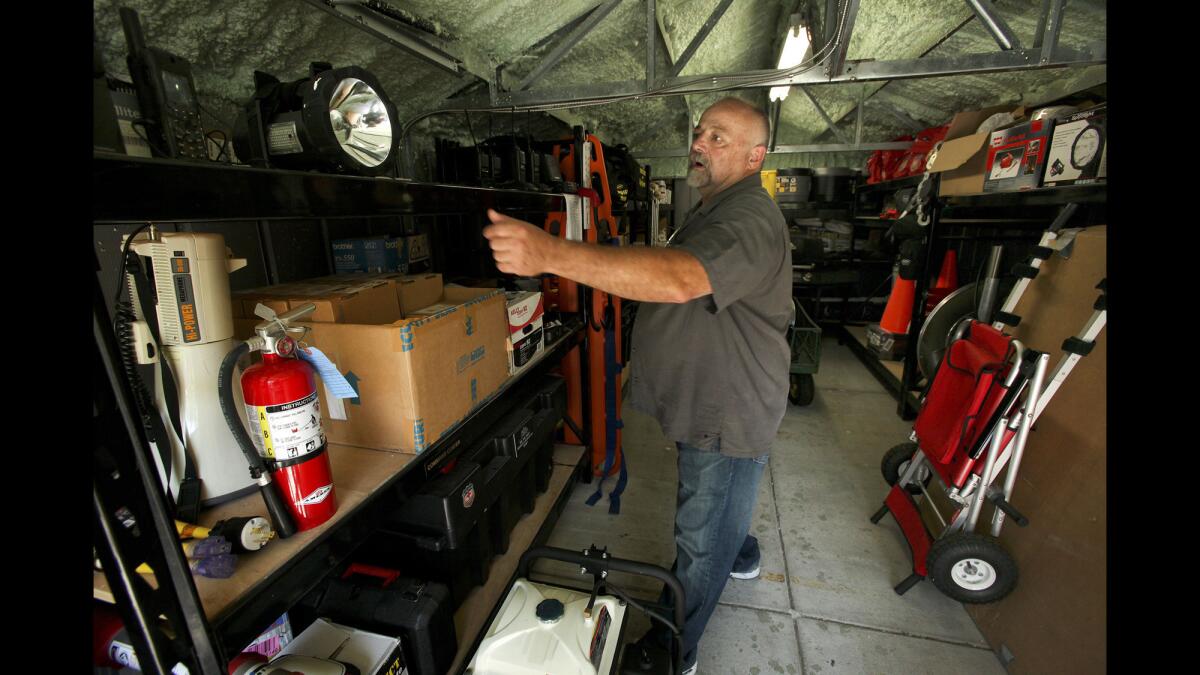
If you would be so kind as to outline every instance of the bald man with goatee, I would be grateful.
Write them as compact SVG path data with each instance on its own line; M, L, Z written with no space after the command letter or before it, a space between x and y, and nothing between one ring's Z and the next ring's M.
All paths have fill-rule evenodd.
M768 122L762 111L737 98L724 98L706 109L695 129L686 181L702 196L664 248L595 246L553 237L541 229L489 210L490 225L484 229L499 271L524 276L553 274L641 303L632 338L631 380L633 408L654 417L678 449L679 480L674 532L676 556L672 570L685 588L686 621L683 627L684 673L696 673L699 641L728 579L753 579L760 574L757 539L748 534L760 479L787 405L790 353L785 333L792 316L790 247L785 220L758 177L767 150ZM653 628L647 638L665 647L668 634Z

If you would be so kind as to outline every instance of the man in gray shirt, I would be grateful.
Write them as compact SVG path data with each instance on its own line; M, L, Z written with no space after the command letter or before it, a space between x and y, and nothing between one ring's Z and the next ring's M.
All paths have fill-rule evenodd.
M666 248L593 246L556 238L533 226L489 210L492 225L484 229L500 271L526 276L550 273L641 303L632 341L632 405L657 419L678 449L679 482L675 526L676 558L673 570L685 589L686 620L683 632L685 673L695 672L698 642L730 575L747 579L758 575L758 543L748 532L761 475L786 408L790 351L784 334L792 316L790 246L785 220L758 178L766 152L768 125L765 114L739 99L729 98L714 103L702 115L692 144L687 182L701 193L701 203L693 209Z

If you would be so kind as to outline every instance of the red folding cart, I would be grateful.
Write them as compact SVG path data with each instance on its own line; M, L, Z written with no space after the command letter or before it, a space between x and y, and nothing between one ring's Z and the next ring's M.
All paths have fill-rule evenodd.
M892 447L882 461L883 476L893 485L882 508L870 518L876 524L889 511L896 518L912 551L913 573L894 589L901 595L925 577L946 595L963 602L984 603L1001 599L1017 585L1017 564L997 540L1005 513L1023 526L1029 522L1009 502L1021 458L1043 386L1049 355L1029 348L992 326L968 319L957 326L918 415L909 442ZM955 509L950 518L944 518L928 495L927 486L935 476ZM943 526L936 538L926 526L915 498L924 494L929 509ZM975 532L985 501L995 506L990 535ZM1002 488L996 486L996 478L1012 457Z

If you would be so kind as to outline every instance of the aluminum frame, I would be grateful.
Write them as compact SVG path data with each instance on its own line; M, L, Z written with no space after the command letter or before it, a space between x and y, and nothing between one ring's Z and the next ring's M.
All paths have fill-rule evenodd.
M778 70L758 70L663 79L661 86L671 91L660 93L647 93L645 80L606 82L549 90L500 92L496 98L500 107L564 104L591 98L625 96L636 98L642 95L665 96L684 95L728 90L769 88L777 86L809 85L898 80L985 73L1023 71L1105 64L1107 60L1105 45L1101 43L1084 52L1056 47L1050 60L1041 60L1041 50L1017 49L1005 52L885 61L863 60L848 61L841 75L827 78L816 69L790 76L780 75ZM725 85L717 78L764 78L752 84ZM467 101L456 101L457 107L463 107Z
M1020 42L1010 27L999 14L990 0L965 0L984 27L997 43L1003 51L1021 47Z
M560 43L527 75L515 87L515 91L524 91L558 63L568 52L594 29L597 24L605 18L620 4L621 0L610 0L592 9L587 15L570 33L563 37Z
M733 0L721 0L697 33L672 66L670 77L677 77L690 61L699 47L709 35L731 4Z

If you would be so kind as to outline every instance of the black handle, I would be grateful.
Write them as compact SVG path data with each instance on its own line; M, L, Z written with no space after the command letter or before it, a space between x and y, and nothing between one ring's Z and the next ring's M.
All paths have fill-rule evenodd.
M434 536L417 534L397 529L388 529L388 533L409 541L422 549L434 552L440 552L449 548L448 543L448 538L445 536Z
M558 560L579 565L583 567L593 567L600 565L609 570L631 573L660 580L670 589L674 602L674 624L682 632L684 624L685 605L683 587L675 576L661 567L640 562L609 557L605 558L586 556L579 552L553 547L539 547L527 550L520 559L518 570L518 577L528 578L529 567L534 559L544 558ZM675 653L673 657L675 672L681 672L683 654L682 637L681 633L674 633L672 644Z
M1029 524L1029 520L1007 501L998 493L994 493L987 498L998 508L1014 520L1019 526L1024 527Z
M260 487L269 516L278 535L282 538L291 537L297 530L295 524L289 513L280 493L269 483Z

